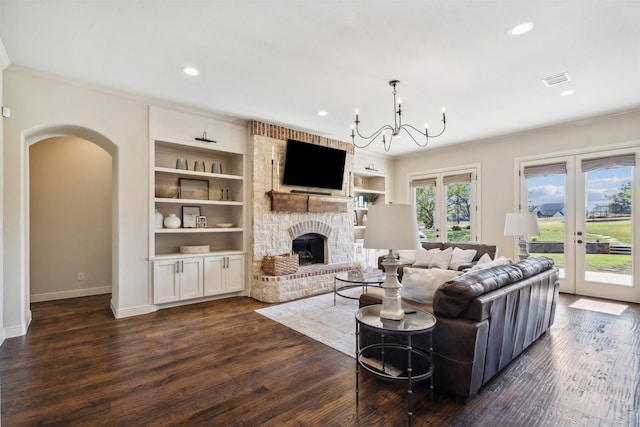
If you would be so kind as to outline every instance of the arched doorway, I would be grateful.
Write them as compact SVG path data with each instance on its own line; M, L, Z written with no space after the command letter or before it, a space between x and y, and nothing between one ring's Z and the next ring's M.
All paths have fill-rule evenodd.
M112 211L112 156L103 149L90 141L74 137L61 136L46 139L30 145L29 149L30 283L30 302L37 302L92 295L111 293Z
M103 135L91 129L73 125L51 125L41 127L24 132L23 137L24 146L23 180L25 184L22 189L25 206L24 213L25 242L23 255L24 263L23 276L25 280L21 285L25 311L30 319L30 297L31 293L30 284L30 271L31 267L30 258L30 244L31 240L30 219L31 213L29 196L30 184L30 147L35 144L53 138L67 137L80 139L96 145L106 152L111 157L111 224L110 228L111 254L111 279L112 307L118 298L119 291L117 270L118 250L117 242L118 230L118 219L117 215L118 209L118 147L110 140Z

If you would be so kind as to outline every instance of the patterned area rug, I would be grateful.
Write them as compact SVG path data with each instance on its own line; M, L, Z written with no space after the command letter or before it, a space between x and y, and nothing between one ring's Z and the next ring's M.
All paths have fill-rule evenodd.
M333 293L321 295L272 306L256 310L260 314L340 351L351 357L355 357L355 314L358 308L358 301L337 296L335 307ZM356 291L356 288L349 291Z

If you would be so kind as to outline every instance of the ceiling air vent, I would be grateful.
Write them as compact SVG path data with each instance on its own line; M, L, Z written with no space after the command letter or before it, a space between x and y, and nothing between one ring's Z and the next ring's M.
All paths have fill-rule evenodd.
M545 85L546 87L550 87L553 86L567 82L571 80L567 72L566 72L554 75L543 78L542 81Z

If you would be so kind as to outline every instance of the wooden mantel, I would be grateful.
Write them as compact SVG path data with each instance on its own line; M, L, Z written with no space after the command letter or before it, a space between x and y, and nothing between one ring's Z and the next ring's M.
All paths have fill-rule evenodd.
M307 212L316 213L339 212L348 212L348 197L322 195L303 193L287 193L272 191L267 192L271 199L271 210L275 212Z

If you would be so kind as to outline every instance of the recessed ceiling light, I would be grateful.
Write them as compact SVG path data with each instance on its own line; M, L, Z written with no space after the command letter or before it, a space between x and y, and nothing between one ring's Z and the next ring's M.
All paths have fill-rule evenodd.
M186 74L190 76L195 76L199 75L199 70L193 67L190 66L186 66L182 68L182 71Z
M317 112L318 116L322 116L323 117L328 115L328 112L324 110L321 110Z
M527 33L531 31L534 27L534 23L530 22L525 22L520 24L519 24L514 27L510 30L509 31L509 35L516 36L522 35Z
M575 92L575 90L566 90L562 92L561 91L560 96L569 96L574 94Z

